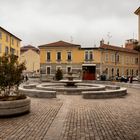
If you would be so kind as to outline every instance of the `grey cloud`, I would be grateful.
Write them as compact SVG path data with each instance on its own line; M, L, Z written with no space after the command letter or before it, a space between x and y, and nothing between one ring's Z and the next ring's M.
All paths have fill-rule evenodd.
M137 37L137 18L133 13L139 6L139 0L135 0L135 2L131 0L116 0L118 1L110 0L21 0L0 0L0 25L4 27L18 36L23 40L23 44L27 44L31 43L37 45L53 41L62 40L70 41L70 36L73 36L75 42L84 45L93 45L94 43L98 44L98 43L101 38L105 38L107 41L107 33L111 31L112 37L110 40L113 44L122 44L127 39L132 36L133 32L135 33L135 37Z

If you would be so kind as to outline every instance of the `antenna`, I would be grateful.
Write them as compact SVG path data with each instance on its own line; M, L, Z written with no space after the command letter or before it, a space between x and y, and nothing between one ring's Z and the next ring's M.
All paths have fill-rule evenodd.
M110 32L107 33L108 41L108 45L110 42L109 43L110 39L112 36L110 33Z
M73 43L73 38L74 37L70 36L70 42Z

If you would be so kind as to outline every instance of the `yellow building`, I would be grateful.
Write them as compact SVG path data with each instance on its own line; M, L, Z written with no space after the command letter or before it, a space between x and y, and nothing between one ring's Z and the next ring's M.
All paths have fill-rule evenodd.
M2 56L4 54L10 54L10 53L14 54L18 56L20 56L20 43L21 39L17 37L8 31L1 27L0 28L0 56Z
M103 43L99 48L101 53L100 74L105 74L107 77L107 79L110 79L121 76L127 76L125 77L132 76L137 76L138 74L138 52L132 49L120 47L110 45L106 44Z
M40 62L39 49L33 46L29 45L27 46L25 46L21 47L20 52L21 53L20 58L19 57L20 62L25 62L26 68L26 73L31 73L31 74L35 73L39 73L40 67Z
M79 45L66 42L62 41L52 43L48 44L39 46L40 50L40 60L41 72L46 75L48 76L52 76L53 77L57 69L60 68L63 72L63 74L67 74L67 73L72 71L74 73L79 75L85 80L93 80L97 77L103 74L105 74L109 80L117 76L128 76L132 75L134 76L138 75L138 52L134 50L127 48L123 48L109 45L102 42L100 46L99 47L89 48L83 48Z
M98 48L81 48L81 46L79 45L66 42L62 41L57 41L59 42L56 42L44 45L39 46L40 50L40 61L41 69L43 74L50 75L54 76L55 73L58 68L60 68L63 72L63 74L68 74L66 73L72 72L80 76L83 76L83 78L85 77L90 80L95 79L95 73L99 71L100 55L100 54L97 49ZM83 75L84 72L84 76Z

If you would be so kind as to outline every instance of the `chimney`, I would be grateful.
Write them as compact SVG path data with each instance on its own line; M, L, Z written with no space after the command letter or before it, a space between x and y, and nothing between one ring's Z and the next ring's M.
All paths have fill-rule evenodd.
M102 39L100 42L100 46L102 46L104 44L104 40Z
M125 44L125 48L131 49L135 49L133 48L138 44L138 40L134 39L128 39L130 40L126 40Z

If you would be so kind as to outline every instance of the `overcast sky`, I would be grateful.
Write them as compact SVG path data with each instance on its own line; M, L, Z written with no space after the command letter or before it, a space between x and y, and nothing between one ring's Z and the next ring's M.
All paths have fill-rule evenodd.
M22 39L22 45L26 45L30 44L36 46L56 41L62 40L79 44L89 47L96 45L99 46L99 41L103 38L106 43L109 39L111 45L116 45L120 46L124 44L125 40L132 38L137 38L138 27L137 26L138 21L137 16L133 13L140 5L140 0L0 0L0 25L9 31L17 36Z

